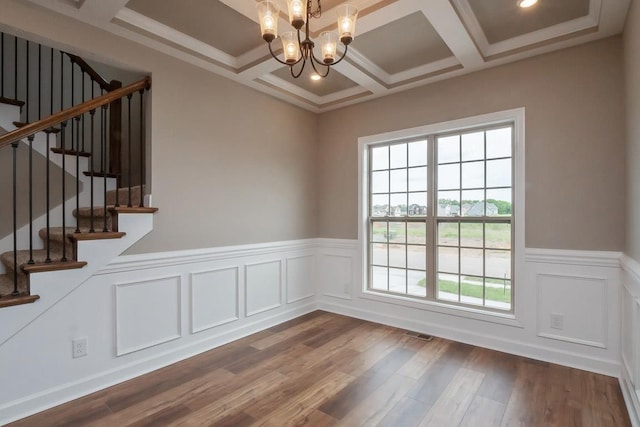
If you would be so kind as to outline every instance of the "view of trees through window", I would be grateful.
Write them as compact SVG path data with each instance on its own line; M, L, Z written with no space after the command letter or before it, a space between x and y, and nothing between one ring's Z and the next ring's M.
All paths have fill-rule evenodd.
M504 310L512 310L512 229L513 211L512 198L513 186L512 167L513 125L503 125L454 134L433 135L417 140L373 146L369 149L369 289L408 296Z

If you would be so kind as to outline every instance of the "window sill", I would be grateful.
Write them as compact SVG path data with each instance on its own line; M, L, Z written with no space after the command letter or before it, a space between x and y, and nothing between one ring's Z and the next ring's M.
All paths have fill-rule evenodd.
M439 302L415 299L398 295L384 294L369 290L362 290L359 295L363 298L375 301L423 310L475 320L499 324L512 327L525 328L513 313L508 313L490 312L463 306L454 306L443 302Z

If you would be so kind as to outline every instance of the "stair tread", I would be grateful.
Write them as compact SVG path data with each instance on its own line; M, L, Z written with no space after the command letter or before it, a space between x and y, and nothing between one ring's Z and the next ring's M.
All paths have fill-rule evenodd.
M110 208L111 213L112 212L119 213L154 213L158 211L158 208L152 207L145 207L135 206L129 207L125 206L121 206L119 207L114 207Z
M22 107L26 104L24 103L26 102L18 100L10 98L2 97L0 97L0 103L1 103Z
M90 157L91 153L83 151L78 151L71 149L63 149L55 147L50 149L52 150L51 151L58 154L65 154L75 156L76 154L82 157Z
M8 295L6 296L0 297L0 308L15 306L19 305L32 303L36 301L40 298L38 295L30 295L25 293L17 296Z
M13 269L14 262L13 251L9 251L4 253L0 254L0 261L9 269ZM27 265L30 257L29 250L17 250L17 263L19 267ZM46 249L37 249L33 251L33 261L37 264L45 264L47 253ZM53 263L61 259L61 251L58 251L52 248L49 255Z
M87 265L87 262L70 260L68 261L56 261L49 263L39 262L34 264L22 266L22 270L26 273L34 273L52 271L57 271L71 269L77 269L82 268Z
M118 239L123 237L127 234L124 232L118 232L110 231L106 232L102 231L98 231L91 233L88 232L84 233L74 233L69 235L70 240L83 241L93 240L112 239Z

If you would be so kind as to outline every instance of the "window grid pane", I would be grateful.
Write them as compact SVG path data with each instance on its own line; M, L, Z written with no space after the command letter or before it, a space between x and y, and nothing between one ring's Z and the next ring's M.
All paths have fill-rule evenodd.
M370 242L369 249L370 279L369 288L391 293L445 301L503 311L512 309L512 258L513 180L512 162L513 127L510 125L375 147L370 150L371 171L369 176L370 200ZM431 237L428 229L430 210L435 216L435 224L431 222L435 234ZM430 149L433 156L434 168L427 168ZM429 186L429 179L434 179L433 187ZM434 290L436 294L430 295L429 286ZM435 267L435 271L429 271L431 265Z
M464 304L482 306L503 310L511 310L511 250L512 189L511 128L503 128L498 132L491 130L438 138L437 148L444 150L444 156L437 155L439 168L445 167L445 173L439 172L437 185L438 195L437 245L438 299L453 301L452 292L457 289L457 301ZM447 171L455 171L455 165L459 165L459 178L456 187L451 184L457 181ZM452 237L454 224L458 225L457 242ZM454 161L452 151L461 151L460 160ZM508 129L509 150L505 149L506 133L504 129ZM455 280L446 280L453 278L452 273L458 273ZM446 147L447 143L462 147ZM446 217L459 219L442 221ZM455 270L455 260L459 266ZM451 284L457 282L457 288ZM487 145L490 139L492 146Z

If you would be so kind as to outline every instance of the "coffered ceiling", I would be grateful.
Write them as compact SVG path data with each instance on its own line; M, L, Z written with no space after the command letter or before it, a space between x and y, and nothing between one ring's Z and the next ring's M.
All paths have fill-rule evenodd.
M518 8L515 0L348 0L360 10L356 28L356 36L344 61L332 68L328 78L311 82L308 72L298 79L292 78L288 70L269 56L267 45L260 36L255 0L29 0L34 3L112 32L184 60L311 111L321 112L360 102L459 75L622 33L630 0L539 0L537 5L529 9ZM311 23L312 36L336 26L334 8L344 0L322 0L323 15ZM289 27L285 14L281 12L280 32ZM285 0L280 0L282 10L286 11Z

